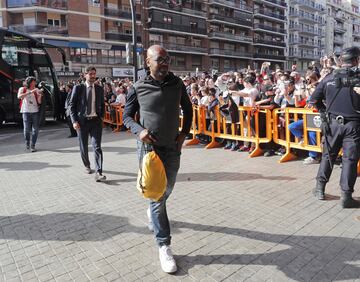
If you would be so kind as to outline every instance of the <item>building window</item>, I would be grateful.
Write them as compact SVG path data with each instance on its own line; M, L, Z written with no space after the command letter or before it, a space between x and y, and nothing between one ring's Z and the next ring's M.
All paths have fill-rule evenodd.
M36 24L36 19L34 18L24 18L24 25L27 26L27 25L31 26Z
M164 22L167 23L172 23L172 17L168 16L164 16L163 19Z
M219 59L217 58L212 58L211 61L211 65L212 69L217 69L218 71L219 67Z
M201 47L201 40L199 39L193 39L192 44L192 46L197 47Z
M226 70L231 69L231 64L230 60L226 59L224 59L224 69L228 69Z
M192 68L196 68L197 67L201 68L202 66L202 58L199 56L192 56Z
M101 23L99 22L90 21L89 24L89 30L93 32L101 32Z
M51 26L60 26L60 20L58 19L48 19L48 25Z
M88 0L89 5L97 7L100 7L100 0Z

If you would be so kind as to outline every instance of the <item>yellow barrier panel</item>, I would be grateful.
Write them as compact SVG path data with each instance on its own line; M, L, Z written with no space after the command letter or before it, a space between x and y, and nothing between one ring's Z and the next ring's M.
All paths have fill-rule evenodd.
M269 143L272 139L272 127L271 110L259 110L255 111L250 107L245 107L241 106L238 107L239 117L239 122L236 123L232 123L222 116L218 108L215 109L215 114L217 118L217 125L216 132L212 133L215 137L238 141L245 141L254 143L255 148L248 157L254 157L262 155L264 153L260 147L260 143ZM263 133L261 129L262 124L264 127L265 133L264 131L265 136L261 137L259 133ZM265 115L261 123L260 119L261 115ZM229 124L231 129L229 133Z
M209 149L222 146L216 140L216 138L222 138L237 141L246 141L255 143L255 148L249 156L252 157L262 155L262 151L260 147L260 143L269 143L272 139L272 116L270 110L262 110L254 112L251 107L238 107L239 115L239 122L233 124L220 114L219 107L215 107L212 119L208 118L208 124L206 117L206 107L193 106L194 115L192 129L193 139L188 142L187 145L199 144L199 140L195 138L195 134L203 134L211 137L211 142L204 148ZM259 118L260 114L265 115L264 123L266 132L264 137L260 137L260 125ZM210 130L206 125L210 125Z
M203 133L203 129L204 127L202 123L202 117L204 114L204 108L200 107L196 105L193 105L193 117L192 124L190 132L193 136L193 138L186 143L186 146L195 145L199 144L199 140L196 137L196 135Z
M285 147L286 152L279 161L280 163L296 159L297 157L291 153L291 148L310 151L322 152L321 147L321 131L320 127L321 123L320 118L318 113L314 113L312 109L296 108L287 108L283 109L275 109L273 112L273 118L274 122L273 131L273 138L274 142L280 145ZM301 119L303 120L303 141L293 136L288 128L291 123ZM309 132L316 132L316 145L309 145L308 134Z
M120 131L122 126L123 126L123 109L121 105L110 105L107 103L105 103L105 113L103 121L104 124L109 124L115 126L115 127L113 130L113 132L118 132ZM115 120L112 118L114 118L111 114L111 110L113 110L115 114Z

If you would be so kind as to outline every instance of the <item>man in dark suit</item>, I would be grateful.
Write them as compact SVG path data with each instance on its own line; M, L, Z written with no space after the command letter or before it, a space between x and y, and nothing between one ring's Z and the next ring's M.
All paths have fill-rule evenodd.
M95 157L95 180L98 182L103 181L107 178L102 174L103 160L103 155L101 147L102 127L102 121L104 114L104 94L103 89L101 86L94 84L96 77L96 67L91 66L86 69L85 78L86 78L86 82L75 86L73 89L69 104L70 108L70 114L73 127L78 132L81 156L81 157L85 167L85 172L89 174L91 173L90 163L88 155L88 137L90 135Z

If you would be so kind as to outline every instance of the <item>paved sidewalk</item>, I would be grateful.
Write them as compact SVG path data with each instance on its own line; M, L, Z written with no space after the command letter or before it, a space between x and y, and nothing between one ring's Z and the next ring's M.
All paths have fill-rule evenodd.
M67 139L68 130L63 127L59 129L42 130L39 135L38 153L24 153L21 133L0 134L0 281L233 281L360 281L360 209L343 210L338 206L339 191L338 187L340 168L336 166L327 190L329 200L321 202L314 199L311 194L318 165L303 166L300 160L278 165L278 157L249 159L246 153L229 152L221 149L205 150L202 146L187 147L183 149L182 161L177 183L168 204L168 210L172 225L173 248L180 270L174 275L167 275L161 271L153 237L146 227L146 213L147 203L136 190L137 163L134 138L128 133L115 134L105 129L103 137L104 172L109 180L105 183L96 183L93 175L85 175L81 162L77 139ZM359 181L356 186L356 196L360 197Z

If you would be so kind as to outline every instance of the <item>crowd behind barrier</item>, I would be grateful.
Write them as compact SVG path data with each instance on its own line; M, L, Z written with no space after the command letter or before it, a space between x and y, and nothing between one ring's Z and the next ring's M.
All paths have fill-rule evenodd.
M203 143L207 149L223 146L227 149L232 151L249 152L249 156L253 157L262 155L269 156L276 154L281 156L280 162L285 162L296 158L296 150L307 151L310 156L304 160L304 164L318 163L321 156L321 138L320 121L317 113L312 110L309 101L312 93L319 82L337 67L337 60L335 56L320 58L320 62L312 62L302 76L295 65L288 71L283 70L277 65L273 66L268 62L263 63L259 71L246 69L236 72L227 72L220 75L203 73L197 76L184 75L182 78L188 94L193 104L193 124L187 145ZM132 81L125 79L99 78L96 82L104 87L106 110L104 121L104 126L110 126L115 133L124 129L122 114L127 92L132 86ZM83 76L79 80L70 82L66 86L83 83ZM64 83L60 87L64 93L64 98L69 92ZM182 119L180 115L180 128Z

